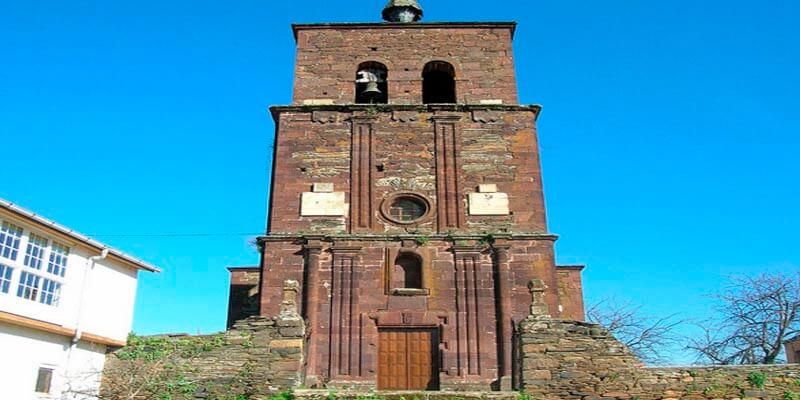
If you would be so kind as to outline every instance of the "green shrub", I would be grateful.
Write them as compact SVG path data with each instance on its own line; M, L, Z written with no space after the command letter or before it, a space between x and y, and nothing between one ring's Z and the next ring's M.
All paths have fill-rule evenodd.
M748 376L748 382L753 386L759 389L763 389L765 385L766 381L766 375L762 372L751 372Z
M479 244L482 245L490 245L494 243L495 241L494 235L490 233L487 233L486 235L479 240Z
M530 394L520 391L517 397L517 400L534 400L532 396Z
M269 400L294 400L295 397L293 392L289 390L287 390L273 395L269 397Z

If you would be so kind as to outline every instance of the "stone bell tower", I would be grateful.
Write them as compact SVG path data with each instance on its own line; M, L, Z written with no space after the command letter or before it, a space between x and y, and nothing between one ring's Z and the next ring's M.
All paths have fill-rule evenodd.
M555 236L547 231L536 128L540 107L519 105L512 51L514 22L422 23L423 10L415 0L391 0L383 11L383 23L333 23L292 25L297 45L293 103L270 108L276 125L268 233L259 239L262 256L258 297L261 315L272 316L280 312L282 285L287 279L299 282L299 306L307 327L305 378L307 387L352 387L431 390L444 389L509 390L515 382L514 338L516 324L528 315L532 304L528 284L535 279L543 303L536 306L555 317L583 319L580 267L556 267L554 259Z

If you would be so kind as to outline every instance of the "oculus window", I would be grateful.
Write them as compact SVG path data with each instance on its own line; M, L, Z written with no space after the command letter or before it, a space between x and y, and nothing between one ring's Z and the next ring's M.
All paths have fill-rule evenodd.
M430 202L422 195L415 193L398 193L391 196L384 201L381 208L384 217L394 223L404 225L413 224L424 221L430 214Z

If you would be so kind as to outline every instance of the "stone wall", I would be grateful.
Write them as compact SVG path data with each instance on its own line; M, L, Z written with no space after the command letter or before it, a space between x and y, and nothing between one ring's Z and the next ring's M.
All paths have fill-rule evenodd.
M698 400L735 399L790 400L800 398L800 368L796 365L764 366L687 367L645 368L629 350L599 325L575 321L555 320L545 317L531 317L522 322L519 327L518 343L521 352L518 381L523 390L535 399L560 400ZM763 387L757 382L763 377Z
M273 318L253 317L237 322L229 331L220 334L197 336L179 335L140 337L132 337L127 346L109 355L103 374L102 399L187 399L200 398L213 400L254 399L298 387L302 384L304 365L305 324L296 309L297 282L286 283L280 314Z
M344 385L375 386L379 367L377 350L380 329L404 327L435 329L440 333L441 383L443 388L453 386L489 389L499 375L510 378L512 320L520 320L527 315L531 297L527 285L531 276L542 276L549 308L556 316L560 309L574 314L559 314L564 317L583 318L579 292L555 292L558 287L579 287L579 276L572 276L572 282L561 286L553 270L552 237L509 235L492 237L492 243L480 236L401 235L388 237L355 237L343 235L316 238L272 237L264 240L264 260L279 260L280 264L265 264L263 269L261 314L275 316L280 299L280 287L287 278L300 282L299 304L312 335L308 343L307 387L320 387L336 381ZM395 291L395 260L402 254L420 255L422 290L414 293ZM349 362L341 365L329 361L338 359L347 354Z
M424 66L431 61L440 60L452 64L455 70L457 102L477 104L483 101L501 101L505 104L517 104L517 95L512 44L515 23L466 23L389 25L382 24L322 24L294 26L297 44L293 103L298 104L322 103L339 104L352 103L355 99L354 81L359 64L366 61L380 62L388 68L388 97L391 104L422 104L422 75Z
M526 317L529 295L526 284L535 276L544 281L550 309L555 316L583 319L579 270L557 274L553 245L556 237L547 233L536 128L540 107L477 104L439 105L341 105L271 107L277 126L268 235L259 239L262 251L260 315L274 315L283 280L290 279L301 282L300 306L311 330L306 386L375 384L378 367L377 342L380 330L405 326L441 331L442 387L471 385L489 389L501 375L502 387L510 388L512 321ZM420 260L421 287L392 287L400 253ZM422 215L407 221L396 220L390 211L397 198L415 198ZM416 292L399 292L392 289L422 289ZM559 286L559 275L571 281Z
M278 128L275 139L273 177L269 221L269 234L316 234L327 235L365 233L377 235L416 233L427 235L448 233L547 233L536 125L539 108L496 105L446 105L390 106L343 105L339 106L305 106L271 107ZM411 193L426 198L430 206L425 216L412 224L396 223L386 212L392 197L400 193ZM479 194L480 185L495 185L498 197L507 197L506 209L495 213L471 212L469 199ZM304 199L313 195L320 196L332 202L315 208L304 209ZM326 184L330 193L314 193L315 184Z
M236 324L231 330L217 335L189 336L183 335L136 338L129 346L109 355L104 372L102 399L144 398L156 398L190 399L195 398L222 399L235 399L237 395L248 396L267 395L300 386L302 377L304 331L302 320L271 319L262 317L251 317ZM133 391L140 391L140 397L128 397Z

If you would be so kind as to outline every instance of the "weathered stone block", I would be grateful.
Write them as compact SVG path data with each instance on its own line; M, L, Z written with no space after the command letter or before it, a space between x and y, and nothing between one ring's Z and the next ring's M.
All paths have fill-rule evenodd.
M303 339L281 339L277 340L273 340L269 343L273 349L278 348L302 348L303 344Z
M469 193L469 211L470 215L507 215L510 213L509 206L509 199L507 193L501 193Z
M347 211L344 192L322 193L308 192L302 193L301 216L342 216L346 215Z

